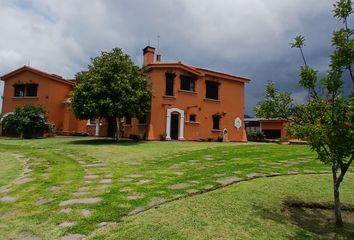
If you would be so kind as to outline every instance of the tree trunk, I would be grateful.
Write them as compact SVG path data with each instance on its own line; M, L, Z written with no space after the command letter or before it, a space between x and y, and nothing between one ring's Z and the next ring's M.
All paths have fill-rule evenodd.
M333 179L334 200L334 204L335 220L336 226L341 227L343 226L343 222L341 214L340 199L340 191L339 193L340 182L338 181L336 169L333 165L332 169Z
M119 127L120 122L120 118L116 117L116 141L119 142L119 137L120 125Z

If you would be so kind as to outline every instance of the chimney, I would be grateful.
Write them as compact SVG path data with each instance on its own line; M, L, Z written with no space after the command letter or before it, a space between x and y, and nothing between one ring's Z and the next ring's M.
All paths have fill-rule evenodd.
M148 46L143 49L143 66L146 66L153 63L154 62L154 58L155 48Z
M161 62L161 54L158 53L156 56L156 62Z

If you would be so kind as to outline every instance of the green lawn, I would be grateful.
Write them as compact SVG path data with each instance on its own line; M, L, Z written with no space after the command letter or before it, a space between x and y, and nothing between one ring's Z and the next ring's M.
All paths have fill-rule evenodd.
M228 239L237 231L238 235L250 238L267 236L253 234L253 231L265 232L263 228L253 228L255 224L267 224L259 220L255 221L238 214L229 219L224 215L235 214L232 209L244 209L245 212L254 210L254 204L266 208L263 198L268 199L270 205L279 203L286 192L292 192L291 182L298 185L293 194L305 199L323 185L320 181L317 185L311 176L322 179L317 173L324 173L330 169L317 161L314 154L305 146L296 146L269 144L203 143L189 142L122 142L118 144L109 140L88 138L57 137L48 139L30 140L10 140L0 139L1 158L0 164L12 169L7 174L0 170L0 176L7 176L0 183L0 234L6 239L27 236L36 236L46 239L56 239L69 234L77 234L104 239L112 235L114 239L163 239ZM274 185L287 186L282 190L270 188L266 197L262 196L262 184ZM226 225L214 218L203 217L202 211L230 220ZM289 222L288 234L282 235L285 239L299 229ZM267 176L288 175L289 174L312 174L304 176L265 178ZM22 165L27 169L21 178L14 180L19 174L18 167ZM71 203L72 199L86 200L92 203ZM247 221L247 225L232 224L234 220ZM239 201L240 196L248 196L253 199ZM323 198L329 200L332 196L329 190ZM165 205L158 211L151 209L160 204ZM167 222L156 221L160 216L165 217ZM214 230L211 225L217 229L214 235L207 233ZM225 228L225 236L217 236ZM218 208L209 204L221 203ZM174 227L167 228L169 220ZM229 187L225 186L236 182L241 182ZM278 226L271 231L280 231ZM197 234L200 230L206 234ZM136 230L141 224L141 231ZM283 183L287 178L288 184ZM304 234L311 234L304 230ZM254 178L260 179L247 181Z

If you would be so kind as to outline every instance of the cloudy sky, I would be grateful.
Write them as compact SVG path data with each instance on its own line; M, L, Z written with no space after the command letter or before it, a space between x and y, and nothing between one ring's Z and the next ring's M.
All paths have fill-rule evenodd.
M33 67L68 78L73 78L76 72L85 70L91 57L97 56L101 51L108 51L117 46L131 56L136 64L142 65L142 49L149 43L153 46L157 47L157 35L160 35L160 50L163 61L181 61L187 64L247 77L253 81L246 86L246 100L245 113L252 115L255 104L262 99L265 84L267 80L272 80L280 90L291 92L296 101L302 101L307 95L298 85L298 75L301 58L298 51L290 48L289 44L296 35L305 35L307 40L305 54L310 65L322 72L326 71L331 50L330 40L332 31L340 25L332 16L332 0L212 0L52 0L0 0L0 76L29 63ZM3 83L0 83L0 95L2 92Z

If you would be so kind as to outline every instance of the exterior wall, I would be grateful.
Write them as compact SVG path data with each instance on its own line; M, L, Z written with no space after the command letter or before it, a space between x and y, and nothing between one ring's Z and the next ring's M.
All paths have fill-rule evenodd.
M148 140L158 140L160 135L166 132L166 120L167 110L173 108L178 108L184 112L184 139L189 140L204 140L210 138L216 139L222 135L222 131L226 128L228 132L228 140L233 141L241 141L244 133L244 125L238 131L234 125L235 118L239 117L243 124L244 108L244 83L225 79L217 79L207 76L198 78L195 83L195 92L189 92L180 90L180 74L187 74L182 69L172 69L176 76L174 82L174 97L165 96L165 74L168 69L162 68L154 68L150 70L149 76L152 81L151 85L152 91L152 96L151 109L148 133ZM220 81L219 90L219 100L209 100L205 99L206 89L205 80L216 80ZM213 120L212 116L216 113L223 115L220 121L220 130L212 130L213 124ZM196 123L189 123L189 117L191 113L197 116Z
M287 134L287 132L285 128L286 124L286 121L282 120L262 120L261 123L261 129L264 130L280 130L281 132L281 138L285 138L284 139L288 137Z
M86 121L77 120L74 115L70 110L68 104L64 103L73 87L72 85L63 83L30 71L24 70L8 78L4 82L4 90L2 112L3 115L9 112L13 112L16 107L19 106L28 104L39 105L43 106L46 112L49 122L54 123L57 131L65 131L86 132ZM28 83L38 83L37 97L14 97L14 84L25 84Z

